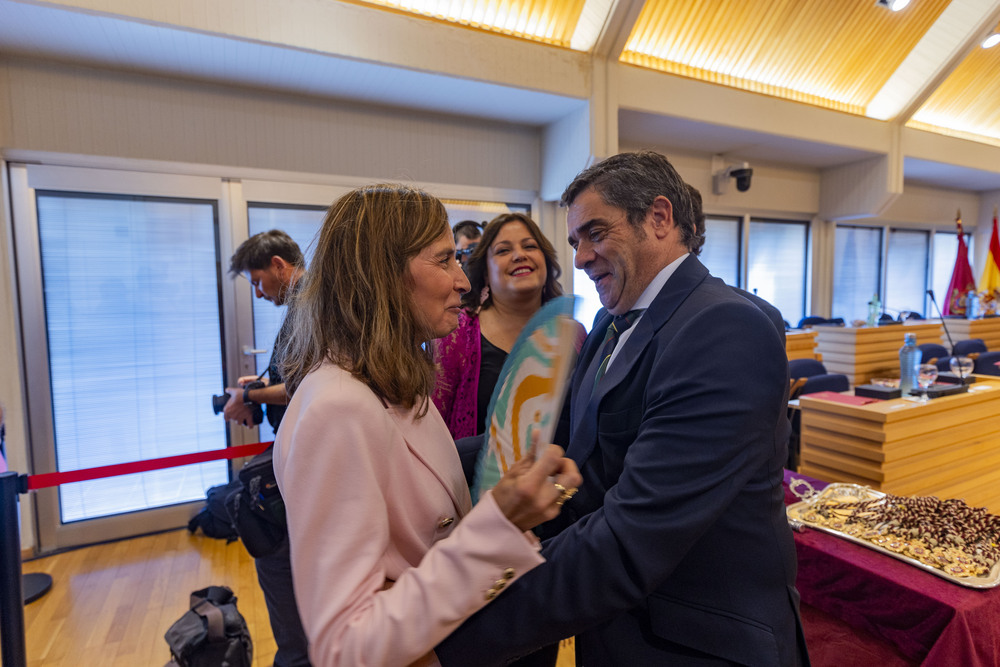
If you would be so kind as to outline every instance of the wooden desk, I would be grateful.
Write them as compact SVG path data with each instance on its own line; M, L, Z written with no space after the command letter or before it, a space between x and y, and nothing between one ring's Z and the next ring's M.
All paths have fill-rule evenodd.
M947 319L946 324L951 337L955 342L975 338L982 339L989 350L1000 350L1000 316L973 320L961 319Z
M786 333L786 355L789 360L805 358L822 360L822 355L818 354L815 349L816 345L816 335L815 330L805 330L791 331Z
M816 327L816 350L821 356L828 373L838 373L846 375L851 385L865 384L875 377L899 377L899 366L898 353L903 344L904 333L916 333L917 343L940 343L943 332L939 321L912 323L875 327L836 327L826 326Z
M986 506L992 513L1000 514L1000 378L980 375L967 393L936 398L922 404L903 399L879 401L865 405L850 405L804 396L799 399L801 414L801 461L799 472L829 481L857 482L887 492L903 495L933 495L942 498L962 498L971 506Z

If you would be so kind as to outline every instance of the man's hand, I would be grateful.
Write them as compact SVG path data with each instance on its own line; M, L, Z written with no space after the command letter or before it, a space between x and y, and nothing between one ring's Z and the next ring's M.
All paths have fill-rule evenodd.
M224 418L228 421L234 421L248 428L255 426L253 422L253 416L252 407L243 403L243 392L242 388L237 388L227 387L225 391L229 395L229 399L223 411Z
M258 376L240 376L237 381L237 386L241 388L245 387L246 385L259 380L259 381L263 382L266 387L269 383L269 378L258 378Z

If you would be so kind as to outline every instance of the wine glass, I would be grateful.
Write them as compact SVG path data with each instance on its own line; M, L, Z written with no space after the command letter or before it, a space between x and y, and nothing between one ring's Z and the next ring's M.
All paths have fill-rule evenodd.
M917 379L919 387L923 390L919 403L926 403L929 399L927 390L934 384L938 376L938 369L936 365L932 364L922 364L919 366Z
M949 366L952 373L958 376L963 380L971 374L974 368L974 360L965 356L954 356L949 359Z

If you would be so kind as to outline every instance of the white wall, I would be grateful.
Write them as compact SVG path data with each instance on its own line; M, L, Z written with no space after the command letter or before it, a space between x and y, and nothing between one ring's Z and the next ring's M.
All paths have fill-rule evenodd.
M740 193L733 182L725 195L714 195L712 180L712 155L676 151L665 145L638 145L623 143L620 147L621 151L656 150L667 156L683 179L701 191L703 199L703 208L707 213L719 215L735 215L750 214L762 217L777 217L809 221L815 214L819 205L820 173L816 170L790 168L777 165L754 163L751 189Z
M0 59L5 78L0 78L0 108L9 122L0 124L0 145L5 148L171 161L415 181L475 185L536 191L540 179L541 129L437 115L136 74L23 59Z

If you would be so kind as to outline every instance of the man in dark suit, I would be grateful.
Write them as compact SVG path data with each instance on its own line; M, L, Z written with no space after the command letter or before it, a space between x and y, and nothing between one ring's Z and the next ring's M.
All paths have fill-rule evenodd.
M581 352L557 438L579 465L585 481L558 519L543 526L545 564L525 576L436 648L444 665L493 665L572 635L576 637L577 663L590 667L664 665L800 665L809 663L799 621L795 550L783 507L782 470L787 448L787 366L779 315L765 302L742 295L709 274L696 257L704 240L704 220L697 215L690 191L666 158L654 152L617 154L583 171L564 192L570 242L576 252L575 264L594 281L604 308ZM614 348L606 341L612 321L620 335Z

